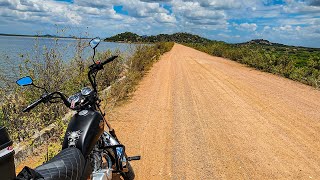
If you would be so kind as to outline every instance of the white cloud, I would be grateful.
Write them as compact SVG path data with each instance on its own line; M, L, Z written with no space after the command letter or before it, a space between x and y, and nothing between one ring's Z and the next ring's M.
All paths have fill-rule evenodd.
M274 30L287 31L292 31L293 29L291 25L284 25L286 26L282 26L274 28L272 29Z
M218 36L222 36L221 37L230 39L233 38L239 38L242 36L238 35L230 35L222 33L219 33Z
M243 31L252 31L250 32L256 31L257 27L258 27L257 24L253 23L249 24L251 23L249 23L235 24L234 22L233 26L237 29Z
M9 16L14 16L16 19L13 20L30 21L34 21L34 22L38 21L46 23L54 23L58 24L63 23L80 24L83 18L76 12L72 10L71 6L61 3L53 1L48 1L44 3L40 1L32 0L25 0L21 1L15 0L8 0L6 4L11 4L7 7L0 7L1 13L6 11Z
M272 27L268 26L266 26L262 29L265 31L270 29Z
M189 32L213 38L230 41L237 39L240 41L245 41L257 37L274 39L278 41L288 41L290 35L300 40L296 43L308 43L306 39L311 38L316 45L320 47L320 34L318 29L320 29L320 5L319 0L286 0L285 4L272 5L268 0L184 0L92 0L74 0L73 3L51 0L42 1L38 0L0 0L0 32L10 33L13 28L23 34L27 30L33 34L40 29L50 29L50 25L57 24L80 29L84 27L90 27L92 32L101 34L101 36L107 36L126 31L132 31L141 34L147 34L170 33L180 31ZM116 6L122 6L123 13L117 13L113 8Z
M308 0L306 1L310 4L308 5L315 6L320 6L320 0Z
M141 0L139 1L146 2L158 2L156 3L165 2L169 2L172 0Z
M237 0L223 0L225 1L217 0L183 0L186 2L195 2L199 3L199 5L203 7L207 7L211 9L218 9L222 10L238 8L241 7L241 1Z
M127 1L120 4L123 5L123 9L127 11L129 14L130 15L139 18L147 17L151 17L156 14L159 13L167 13L167 10L163 8L158 4L160 3L144 3L137 0L135 1ZM120 0L118 3L121 2Z
M302 28L299 26L298 25L295 29L296 31L300 31Z
M174 16L166 14L167 13L161 13L157 14L156 20L161 23L174 23L176 22L176 18Z
M320 4L319 0L310 0L306 2L302 1L294 1L290 0L292 1L287 1L288 5L283 7L284 12L293 14L296 13L311 14L320 16Z
M211 10L208 8L202 7L199 2L195 2L187 1L186 2L179 0L171 2L173 11L176 16L180 21L180 27L181 25L184 29L186 28L190 29L197 28L205 28L210 27L213 29L222 29L226 27L227 23L226 15L224 11L220 10Z

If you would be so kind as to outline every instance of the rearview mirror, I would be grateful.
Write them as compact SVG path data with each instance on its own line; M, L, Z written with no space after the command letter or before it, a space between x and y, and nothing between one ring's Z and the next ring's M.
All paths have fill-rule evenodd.
M102 40L98 37L97 37L93 39L88 43L90 44L91 48L95 49L99 44L101 41Z
M15 82L20 86L26 86L34 84L33 83L33 81L31 77L30 76L26 76L26 77L21 78Z

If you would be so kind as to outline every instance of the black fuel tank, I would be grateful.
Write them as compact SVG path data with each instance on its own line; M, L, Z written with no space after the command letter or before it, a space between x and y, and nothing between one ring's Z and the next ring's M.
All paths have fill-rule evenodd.
M86 110L82 110L76 114L72 117L67 129L64 139L63 145L62 148L63 149L67 148L71 146L76 147L81 150L84 156L86 157L89 155L97 141L103 132L104 130L104 123L102 115L98 112L96 111Z

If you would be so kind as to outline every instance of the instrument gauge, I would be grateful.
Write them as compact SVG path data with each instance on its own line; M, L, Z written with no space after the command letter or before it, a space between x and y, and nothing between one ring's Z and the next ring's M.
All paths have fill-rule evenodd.
M70 103L77 103L80 99L81 93L76 93L78 94L75 94L69 97L68 100Z
M81 94L85 96L89 95L92 91L92 89L88 87L84 87L81 91Z

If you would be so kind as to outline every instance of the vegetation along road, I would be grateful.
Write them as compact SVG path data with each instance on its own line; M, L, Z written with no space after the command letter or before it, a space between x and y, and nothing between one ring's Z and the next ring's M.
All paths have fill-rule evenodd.
M180 45L176 43L172 50L164 55L153 67L146 77L142 80L132 99L127 103L117 108L109 117L123 143L127 145L128 155L142 155L142 161L132 162L138 179L278 179L320 179L320 91L303 84L267 73L261 72L229 60L208 55L199 51Z

